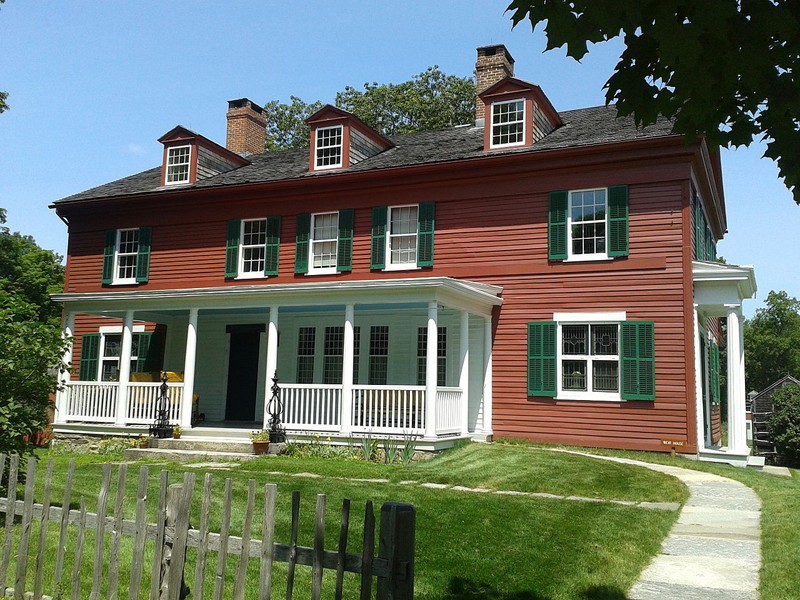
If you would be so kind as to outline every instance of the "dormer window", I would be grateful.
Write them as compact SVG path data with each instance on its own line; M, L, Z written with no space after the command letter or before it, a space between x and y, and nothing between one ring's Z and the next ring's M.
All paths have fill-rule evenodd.
M525 144L525 101L521 99L501 102L496 102L491 105L492 116L491 123L491 148L520 145Z
M191 145L172 147L168 148L166 180L166 184L173 184L188 183L190 180L190 169Z
M340 168L342 166L343 146L343 126L339 125L331 127L324 127L316 129L316 169Z

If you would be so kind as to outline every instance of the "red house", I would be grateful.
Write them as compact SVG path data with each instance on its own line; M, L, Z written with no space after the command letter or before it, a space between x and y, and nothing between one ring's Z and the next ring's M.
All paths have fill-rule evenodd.
M329 105L308 119L312 140L308 151L264 152L264 114L247 99L229 102L227 148L178 125L161 138L165 157L159 167L56 201L52 206L70 229L65 292L55 297L64 305L66 334L73 336L72 373L58 397L56 432L133 432L153 421L160 370L171 372L169 417L193 435L233 436L266 422L276 374L289 437L318 432L335 440L362 435L417 435L422 447L444 447L461 438L484 440L499 436L575 445L693 453L705 458L747 462L741 303L756 292L753 268L716 263L715 244L727 230L719 154L701 138L688 145L664 120L642 130L607 106L557 112L539 86L514 78L510 53L501 45L478 48L476 122L449 129L386 137L347 112ZM720 320L727 322L728 442L720 447Z

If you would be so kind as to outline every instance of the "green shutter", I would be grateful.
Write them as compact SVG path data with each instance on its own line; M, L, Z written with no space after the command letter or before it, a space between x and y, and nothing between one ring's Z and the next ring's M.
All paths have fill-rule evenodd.
M147 282L149 277L149 269L151 249L151 227L140 227L138 234L138 246L136 276L136 281L140 283Z
M716 342L712 341L711 345L710 364L710 374L711 400L713 404L720 404L720 354L719 347Z
M238 266L241 224L241 220L228 220L226 248L225 278L234 278L238 276Z
M295 259L295 274L304 274L308 272L309 249L310 231L310 226L311 216L307 213L297 214L296 248Z
M705 251L705 220L699 196L695 195L695 260L702 261L706 260Z
M433 266L434 250L435 207L434 202L425 202L419 204L418 223L418 241L417 266L422 267L429 266Z
M625 400L655 400L655 372L654 349L654 323L650 321L626 321L621 323L621 397Z
M385 266L386 240L386 233L388 208L385 206L373 207L371 239L371 269L383 269Z
M353 244L354 212L352 208L339 211L338 220L337 266L337 272L352 271L352 248Z
M608 188L608 210L607 217L609 244L608 251L608 256L613 257L627 256L629 254L628 233L629 210L628 195L628 187L624 185L620 186L613 186Z
M278 276L280 245L281 221L281 216L273 216L267 218L266 229L265 256L265 261L264 276Z
M113 283L115 252L116 252L117 230L106 230L106 238L104 252L102 275L102 284L109 284Z
M100 333L93 333L82 335L82 342L80 362L79 377L80 381L96 381L98 377L99 343L100 338Z
M550 260L563 260L567 259L567 215L568 195L568 191L558 191L549 193L548 237L548 256Z
M556 393L556 374L557 370L556 347L556 322L530 322L528 326L528 388L527 392L529 396L545 396L554 397Z

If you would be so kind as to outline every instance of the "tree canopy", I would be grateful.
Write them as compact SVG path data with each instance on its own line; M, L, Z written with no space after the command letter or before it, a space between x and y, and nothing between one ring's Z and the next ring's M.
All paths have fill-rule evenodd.
M391 84L365 83L362 90L348 86L336 95L335 105L354 114L371 127L386 135L390 135L448 127L471 122L474 118L475 100L475 85L471 77L459 77L445 74L436 66L432 66L403 83ZM304 121L324 105L319 101L308 103L293 95L288 104L275 101L268 102L264 107L267 123L266 149L270 151L306 147L309 142L309 130Z
M653 123L659 115L672 119L675 131L691 138L703 133L712 144L739 146L763 138L767 145L766 156L775 160L787 187L793 192L795 201L800 205L800 121L798 117L800 98L800 4L795 0L774 0L757 2L741 0L638 0L513 0L507 9L515 26L527 18L533 27L544 22L548 50L565 46L567 55L579 61L589 50L587 45L622 37L625 47L613 73L606 83L606 102L616 102L618 115L631 115L639 125Z
M745 323L744 334L746 357L746 384L748 390L760 391L788 374L800 378L800 301L783 291L777 292L771 291L766 299L764 308L758 309L754 317Z
M48 298L50 293L60 291L63 284L63 269L60 256L48 250L41 249L31 237L11 232L3 225L6 221L4 209L0 209L0 349L0 452L16 452L22 454L30 450L29 437L47 426L47 411L50 407L49 394L56 391L57 377L65 347L60 328L60 308Z

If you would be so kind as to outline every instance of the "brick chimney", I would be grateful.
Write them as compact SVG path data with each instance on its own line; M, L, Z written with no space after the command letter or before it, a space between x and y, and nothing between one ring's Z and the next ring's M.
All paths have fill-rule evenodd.
M228 101L226 148L238 154L259 154L265 151L266 126L266 119L262 107L255 104L247 98L242 99Z
M504 78L514 75L514 60L504 45L499 44L477 48L476 75L476 81L477 95ZM476 98L476 124L483 124L484 118L484 103L480 98Z

